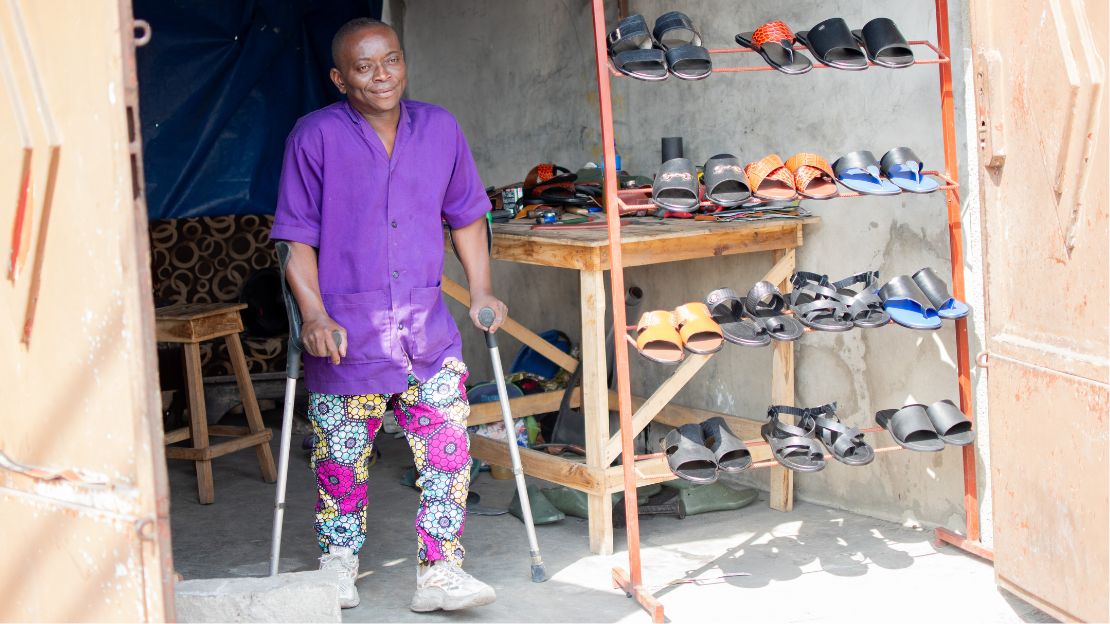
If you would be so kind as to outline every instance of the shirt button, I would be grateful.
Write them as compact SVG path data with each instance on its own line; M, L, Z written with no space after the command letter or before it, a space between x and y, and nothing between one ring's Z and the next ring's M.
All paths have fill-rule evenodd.
M399 272L397 271L393 271L392 273L392 277L396 279L397 278L399 277Z
M404 330L404 325L403 323L399 323L398 326L398 330Z
M398 227L396 220L392 220L394 221L391 221L391 227L395 229Z

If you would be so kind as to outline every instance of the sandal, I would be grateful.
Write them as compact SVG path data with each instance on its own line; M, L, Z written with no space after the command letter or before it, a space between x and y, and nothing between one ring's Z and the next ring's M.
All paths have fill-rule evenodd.
M837 291L828 282L827 277L813 273L798 271L791 277L792 290L789 296L790 305L796 318L804 325L815 330L837 332L850 330L855 326L849 312L843 303L839 300Z
M880 327L890 322L890 315L883 307L883 302L876 292L877 281L879 276L879 271L869 271L854 275L832 283L832 287L837 290L837 299L847 308L850 318L856 327L865 328L871 328ZM864 286L857 292L850 287L858 283Z
M814 429L817 437L824 445L826 449L835 459L847 465L860 466L871 463L875 456L873 448L864 441L864 435L858 428L845 425L836 416L836 402L817 407L804 409L805 413L800 422L804 429ZM804 422L811 419L812 423Z
M817 472L825 467L824 457L815 439L814 420L803 418L806 414L804 410L789 406L774 405L768 408L768 422L761 427L761 435L768 445L778 463L789 469L801 472ZM779 420L780 413L802 417L802 426L790 425Z
M885 309L893 321L909 329L932 330L939 329L942 325L941 318L927 296L912 278L902 275L894 278L880 289L879 296L883 303Z
M936 179L922 175L923 164L918 156L908 147L897 147L888 151L880 160L880 170L892 183L905 191L916 193L930 193L936 191L940 185Z
M713 452L717 466L722 472L731 473L739 473L749 468L752 463L751 453L742 440L733 434L724 419L718 416L709 419L700 424L707 448Z
M914 54L908 43L892 20L888 18L875 18L870 21L860 30L852 31L853 36L866 52L869 59L877 65L889 68L903 68L914 64Z
M769 282L761 281L754 285L747 295L744 301L744 309L748 316L757 324L763 327L766 332L773 338L780 341L793 341L801 337L804 332L802 324L796 319L784 313L786 301L779 289Z
M827 161L822 157L816 154L800 152L791 157L785 164L786 169L792 173L794 185L799 195L811 199L827 199L839 195L835 180L835 176Z
M891 409L883 410L876 413L875 420L878 425L889 432L891 436L898 445L909 450L924 452L936 452L944 449L944 444L933 425L924 405L918 404L910 404L898 410Z
M956 319L966 317L970 311L970 307L965 303L956 299L949 294L947 284L931 268L926 267L913 274L912 278L942 319Z
M702 432L702 428L699 424L687 423L669 432L663 440L663 446L669 468L674 475L682 479L699 484L709 484L715 482L718 476L718 466L713 452L706 447Z
M698 175L695 167L691 161L685 158L676 158L663 163L652 185L652 202L661 208L672 211L687 213L696 211L700 205Z
M797 198L797 192L794 181L794 177L786 168L781 158L776 154L771 154L756 162L749 163L744 170L750 185L752 195L758 198L768 200L791 200Z
M620 74L647 81L660 81L666 79L668 74L664 51L654 47L655 42L642 15L637 14L627 17L619 22L617 28L610 32L607 40L609 56L614 67Z
M899 187L881 176L880 164L871 152L866 150L862 150L847 154L836 160L832 166L837 180L846 187L861 194L878 195L891 195L900 193Z
M721 288L711 292L707 297L706 303L714 319L719 325L725 340L738 345L755 347L768 346L772 340L766 328L752 320L743 318L744 308L742 301L731 288Z
M799 31L796 35L797 40L807 47L817 60L829 67L844 70L865 70L868 66L868 60L843 18L836 17L825 20L808 31Z
M636 346L641 355L654 362L666 364L676 364L684 360L684 353L681 336L675 328L675 319L673 313L665 311L649 311L642 314L637 327L637 333Z
M952 401L946 399L934 403L925 410L940 439L947 444L957 446L967 446L975 441L975 433L972 428L972 423Z
M762 25L753 32L740 33L734 37L738 44L758 52L770 66L783 73L794 75L808 73L813 67L811 60L792 48L797 37L783 21L773 21Z
M751 194L746 175L740 161L734 156L730 154L719 154L706 161L703 170L703 178L706 199L719 206L730 208L737 207L750 198Z
M693 302L677 307L674 312L675 323L684 346L686 350L694 354L707 355L720 351L724 343L724 338L720 326L713 320L706 305L700 302Z
M658 17L653 28L652 35L657 44L663 48L669 72L678 78L686 80L700 80L709 76L712 69L712 62L709 53L701 44L701 37L688 16L680 11L670 11Z

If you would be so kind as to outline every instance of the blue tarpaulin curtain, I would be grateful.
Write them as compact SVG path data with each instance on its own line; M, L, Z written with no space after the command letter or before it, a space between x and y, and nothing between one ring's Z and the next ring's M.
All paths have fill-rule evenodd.
M357 16L381 16L381 0L134 0L134 15L151 23L153 38L137 52L147 204L150 218L157 219L240 214L273 214L284 141L296 119L341 97L328 78L331 38L340 25Z

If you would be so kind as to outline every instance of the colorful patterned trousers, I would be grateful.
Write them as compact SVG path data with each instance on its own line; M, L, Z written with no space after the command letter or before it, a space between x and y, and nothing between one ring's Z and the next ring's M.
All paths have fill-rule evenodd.
M461 564L465 553L460 541L466 517L466 502L470 479L470 457L466 423L469 411L464 385L468 372L463 363L451 357L436 375L422 383L410 375L408 390L398 394L341 395L310 393L309 417L316 436L312 462L318 485L315 526L320 546L326 553L329 545L349 547L358 552L365 542L366 529L368 467L374 441L387 408L392 407L413 453L421 492L415 524L418 540L418 558L421 563L442 560Z

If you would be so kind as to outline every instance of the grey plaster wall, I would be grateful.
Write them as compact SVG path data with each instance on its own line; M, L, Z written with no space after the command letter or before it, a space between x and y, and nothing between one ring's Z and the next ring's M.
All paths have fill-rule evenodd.
M589 3L584 0L456 2L417 0L405 3L403 28L410 73L409 97L446 105L461 121L487 185L518 182L533 164L550 160L573 168L601 157ZM626 171L651 174L659 162L659 137L684 136L687 155L698 163L719 152L731 152L748 162L775 151L785 159L797 151L814 151L830 158L854 149L870 149L878 156L893 146L910 145L930 167L943 168L937 70L930 65L900 70L873 69L863 72L816 71L799 78L772 72L714 75L705 81L648 83L624 79L614 81L616 136ZM933 334L895 327L844 334L809 334L797 345L797 405L839 402L841 419L861 427L870 426L875 410L957 397L954 332L950 326ZM875 267L888 277L930 266L947 275L949 260L945 206L941 194L806 203L823 221L807 229L798 267L838 278ZM822 473L797 477L797 497L897 521L963 528L961 460L958 450L934 454L890 453L863 469L833 463ZM878 15L894 18L908 39L935 39L936 25L931 2L864 2L782 3L769 0L682 3L632 0L631 9L649 19L679 7L691 16L709 47L733 47L734 34L779 18L801 31L831 16L843 16L855 29ZM677 397L676 403L761 419L769 398L771 351L731 347L714 359ZM626 270L626 283L645 289L645 308L670 308L725 285L744 292L771 266L770 254L753 254ZM534 328L561 327L578 338L578 278L573 272L495 263L496 287L517 319ZM633 392L647 395L666 377L670 370L633 357ZM964 21L957 12L953 32L959 130L963 133ZM477 375L489 376L482 342L469 340L466 355ZM767 473L752 474L754 483L766 488ZM610 3L609 25L615 24L615 3Z

